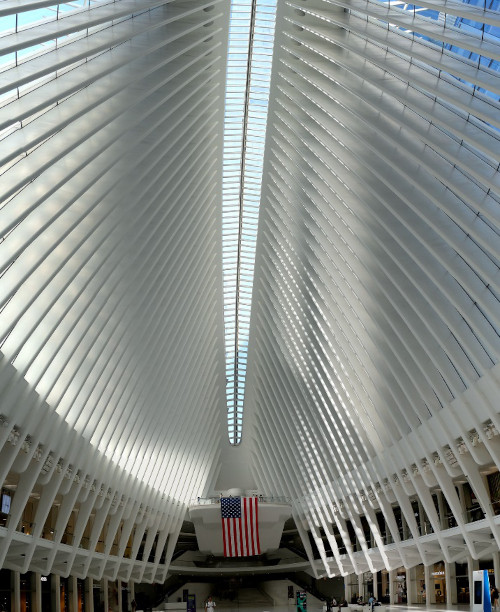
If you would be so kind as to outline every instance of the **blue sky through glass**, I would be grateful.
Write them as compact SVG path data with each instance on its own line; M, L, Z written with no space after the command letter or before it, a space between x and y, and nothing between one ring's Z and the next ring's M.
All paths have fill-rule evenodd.
M230 20L226 89L224 135L223 188L223 260L224 310L226 349L226 390L229 440L233 445L241 442L243 411L254 266L263 165L275 25L276 0L232 0Z
M422 31L410 30L404 30L405 32L432 44L440 47L446 52L457 55L494 72L500 72L500 61L475 53L469 49L460 47L451 43L443 42L425 33L426 23L438 22L451 31L458 31L466 37L470 36L471 40L498 43L500 36L500 27L481 21L475 21L464 17L460 17L417 5L407 3L401 0L381 0L389 3L392 8L412 13L421 19ZM462 0L463 4L474 6L484 11L498 11L500 7L500 0ZM500 100L500 96L496 93L470 83L454 75L449 75L468 86L475 92L479 92L497 101Z

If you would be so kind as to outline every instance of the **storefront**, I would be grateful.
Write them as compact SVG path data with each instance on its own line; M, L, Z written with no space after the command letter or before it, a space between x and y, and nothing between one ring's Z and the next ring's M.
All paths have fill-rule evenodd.
M389 604L390 602L389 574L388 570L383 569L377 573L378 597L382 604Z
M469 583L468 564L466 563L455 563L456 574L457 594L457 603L469 605L470 603Z
M430 603L446 603L446 583L445 566L443 561L435 563L431 572L431 580L433 583L434 592L435 596L435 602Z
M411 603L425 604L427 599L426 589L425 574L425 569L423 564L419 564L415 569L415 574L414 572L415 580L415 586L414 590L416 599L416 601Z
M394 603L400 604L407 603L407 592L406 571L407 570L403 567L396 569L396 575L394 587L395 600Z
M28 572L20 575L20 608L21 612L29 612L33 609L32 606L32 572Z
M363 591L361 595L364 601L368 601L369 597L374 593L374 575L370 572L365 572L363 575Z

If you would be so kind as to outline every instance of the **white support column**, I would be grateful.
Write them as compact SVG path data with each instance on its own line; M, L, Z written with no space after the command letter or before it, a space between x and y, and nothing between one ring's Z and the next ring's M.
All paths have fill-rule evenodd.
M117 593L118 605L118 610L121 611L122 609L122 598L123 594L122 589L122 582L119 578L116 582Z
M77 576L71 576L68 578L69 604L70 612L78 612L78 591Z
M364 575L359 573L358 578L358 597L366 598L366 595L364 592Z
M426 594L426 605L435 604L435 595L434 582L431 574L432 566L424 565L424 574Z
M32 576L32 582L31 586L32 594L32 608L33 612L42 612L41 574L33 571Z
M11 602L12 612L21 612L20 601L21 603L20 592L20 572L16 571L11 571L11 586L12 600Z
M418 599L417 598L417 579L416 566L407 570L407 604L409 605L417 603Z
M61 612L60 599L61 601L60 590L60 576L55 574L50 574L51 596L51 608L52 612Z
M498 585L500 585L500 553L498 552L494 552L492 556L493 558L493 564L494 574L495 586L498 590Z
M135 582L131 580L130 582L129 580L129 608L131 603L135 598Z
M464 489L463 485L461 483L457 483L458 494L459 496L462 512L462 517L465 522L468 520L465 500Z
M93 578L90 577L85 579L85 612L94 612L93 586Z
M378 586L378 572L374 572L373 575L373 595L377 601L379 599Z
M389 593L390 601L389 605L394 605L392 604L397 603L396 598L397 594L395 586L396 581L397 571L395 570L390 570L389 573Z
M348 575L344 577L344 586L345 598L348 603L350 603L352 595L351 580L350 575Z
M105 578L101 580L101 588L102 598L104 605L104 610L107 612L109 609L109 603L108 584L108 580L109 579Z
M458 603L457 590L456 571L456 567L455 563L450 563L444 562L445 568L446 590L446 601L447 605L454 605Z

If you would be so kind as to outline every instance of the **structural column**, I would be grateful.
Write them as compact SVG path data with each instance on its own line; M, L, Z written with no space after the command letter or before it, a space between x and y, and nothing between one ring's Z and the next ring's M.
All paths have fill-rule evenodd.
M70 612L78 612L78 591L77 576L70 576L68 579L69 603Z
M60 605L61 601L60 580L60 576L55 574L50 575L51 595L51 608L52 612L61 612L61 607Z
M417 578L416 567L411 567L407 572L407 604L409 605L414 604L418 602L417 595Z
M129 591L128 589L129 595L129 605L134 599L135 601L135 584L133 581L129 581Z
M120 579L119 578L116 582L117 593L118 605L118 610L122 611L122 594L123 596L122 587L122 583Z
M424 569L425 590L426 598L426 605L435 604L435 595L434 582L431 575L431 566L425 564Z
M41 574L36 572L32 572L31 579L32 601L32 608L33 612L42 612L42 603L41 580Z
M11 593L12 601L11 599L12 612L21 612L20 582L20 572L16 571L11 571Z
M104 610L107 611L109 610L109 604L108 583L108 579L104 578L101 582L101 590L102 598L104 605Z
M396 593L395 586L396 582L397 572L396 570L390 570L389 573L389 590L390 604L388 605L394 605L392 604L396 603Z
M85 612L94 612L93 584L93 578L86 578L85 581Z
M497 589L500 585L500 553L498 552L494 552L493 555L493 565L494 575L495 585Z
M447 605L455 605L458 601L457 592L456 569L455 563L450 563L444 562L445 568L446 592L446 601Z

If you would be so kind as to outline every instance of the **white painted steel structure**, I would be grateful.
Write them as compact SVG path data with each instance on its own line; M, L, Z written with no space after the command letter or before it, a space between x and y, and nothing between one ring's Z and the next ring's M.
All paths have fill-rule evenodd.
M345 574L491 556L500 546L498 507L485 477L500 468L499 359L500 108L495 93L500 94L498 73L484 63L461 57L415 32L498 61L500 47L490 37L462 32L456 17L499 27L499 13L454 1L425 0L421 6L441 12L436 21L394 3L359 0L279 0L255 270L242 442L233 448L227 439L222 264L222 186L224 99L229 7L228 0L127 0L65 3L70 7L21 29L20 13L57 5L47 0L3 1L0 18L18 17L0 39L1 142L0 267L0 481L13 500L0 535L0 562L9 569L138 581L164 581L189 500L235 486L292 499L294 516L316 575ZM472 518L463 493L470 486L483 516ZM311 533L321 558L314 561L307 531Z

